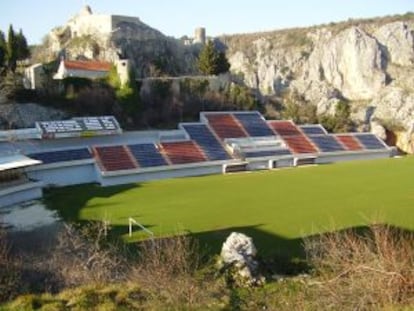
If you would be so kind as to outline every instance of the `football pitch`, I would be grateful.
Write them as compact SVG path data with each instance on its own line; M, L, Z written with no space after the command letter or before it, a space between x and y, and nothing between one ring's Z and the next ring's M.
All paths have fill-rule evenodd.
M116 234L122 235L126 241L134 241L147 237L146 233L135 226L132 237L128 238L128 219L131 217L153 232L157 236L167 236L178 233L187 233L194 236L211 251L216 252L230 232L237 231L252 236L260 252L267 254L282 254L300 255L302 238L323 232L351 228L358 228L374 222L386 223L403 229L414 230L414 157L362 161L292 168L269 171L252 172L162 180L112 187L101 187L97 185L82 185L49 190L46 195L46 203L49 208L57 210L64 220L80 222L87 221L108 221Z

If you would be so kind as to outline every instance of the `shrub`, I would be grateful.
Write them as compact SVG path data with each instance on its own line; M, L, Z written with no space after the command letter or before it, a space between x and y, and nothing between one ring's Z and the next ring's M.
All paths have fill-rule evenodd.
M211 280L204 274L200 281L196 274L201 262L198 244L188 236L182 235L178 235L173 237L144 241L139 246L139 259L137 264L132 270L130 281L138 284L147 292L148 302L153 308L158 305L159 309L178 310L192 310L202 305L207 301L211 303L211 292L216 292L216 294L222 292L221 283L219 284Z
M7 241L7 237L5 232L0 227L0 302L7 300L15 296L19 293L20 289L20 282L21 278L20 273L20 261L10 256L10 247Z
M413 305L414 301L414 234L410 232L405 232L387 225L373 225L368 229L361 232L350 230L322 235L316 238L306 240L305 245L309 261L314 266L316 275L319 281L315 283L315 303L324 309L333 310L368 310Z
M50 265L50 269L56 273L61 287L70 287L82 285L119 281L123 279L126 271L126 265L125 258L121 257L121 248L106 236L107 229L104 224L98 223L90 223L85 225L66 225L63 231L59 234L56 248L53 250Z

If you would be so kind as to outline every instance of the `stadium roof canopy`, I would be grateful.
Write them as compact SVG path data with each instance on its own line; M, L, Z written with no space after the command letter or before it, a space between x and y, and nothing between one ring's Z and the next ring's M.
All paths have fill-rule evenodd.
M20 168L30 166L43 163L41 161L32 159L28 157L21 154L12 154L14 155L10 155L0 156L0 172L12 169Z

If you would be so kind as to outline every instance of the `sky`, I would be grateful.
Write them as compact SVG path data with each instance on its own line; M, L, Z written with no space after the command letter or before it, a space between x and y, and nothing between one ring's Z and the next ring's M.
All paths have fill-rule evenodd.
M204 1L196 0L60 0L3 0L0 6L0 30L6 33L11 23L16 31L22 29L29 43L34 44L40 43L45 35L53 28L63 24L80 10L84 5L89 5L94 13L134 16L139 17L141 21L169 36L178 38L184 35L192 36L196 27L205 27L208 36L265 31L287 28L308 26L345 20L352 18L373 17L414 12L414 0L408 0L263 0L208 0Z

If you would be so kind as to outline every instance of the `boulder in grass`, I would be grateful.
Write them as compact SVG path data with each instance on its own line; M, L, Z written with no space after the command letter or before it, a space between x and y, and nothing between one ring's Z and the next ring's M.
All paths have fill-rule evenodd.
M251 238L241 233L233 232L230 235L223 244L220 257L220 267L227 277L227 281L233 285L240 287L248 287L264 284L264 277L259 272L259 262L255 259L257 252L257 250Z

